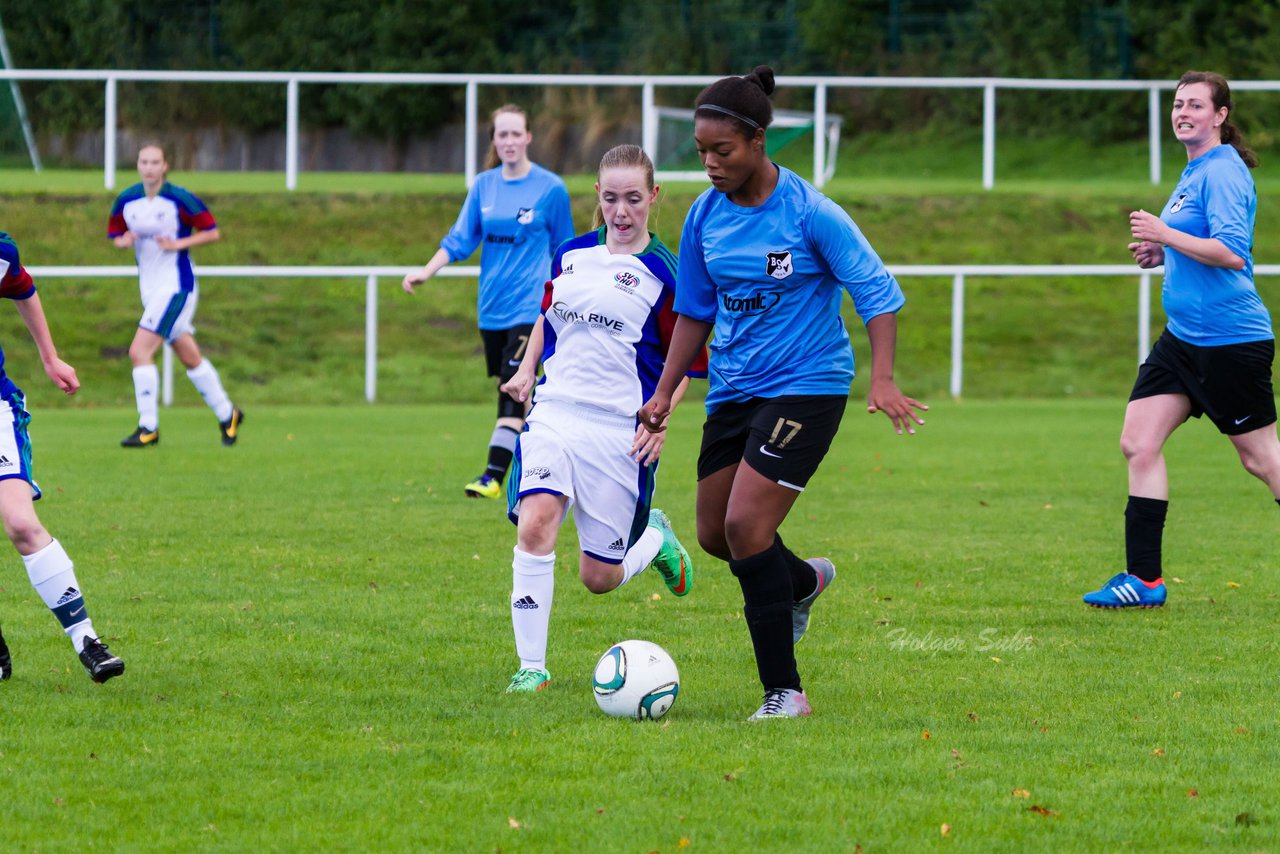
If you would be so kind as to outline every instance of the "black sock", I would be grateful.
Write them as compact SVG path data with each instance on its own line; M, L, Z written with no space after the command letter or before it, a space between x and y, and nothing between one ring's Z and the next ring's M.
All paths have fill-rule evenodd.
M780 550L780 543L776 540L769 548L755 555L729 561L730 569L738 579L743 592L744 614L752 640L760 681L766 689L801 689L794 653L792 618L793 598L790 573Z
M797 556L785 546L780 535L776 535L776 545L780 550L790 572L794 601L798 602L815 591L818 583L817 573L811 565Z
M495 428L488 451L488 459L485 473L497 480L504 479L513 458L515 445L518 438L519 432L509 427L502 426Z
M1125 513L1125 532L1127 571L1145 581L1152 582L1159 580L1162 575L1162 536L1169 501L1130 495Z

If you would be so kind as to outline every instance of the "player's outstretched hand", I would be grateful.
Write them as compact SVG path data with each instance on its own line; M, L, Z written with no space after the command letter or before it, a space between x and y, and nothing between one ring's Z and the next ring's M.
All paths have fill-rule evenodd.
M536 381L536 376L534 372L525 370L521 368L513 375L511 379L499 386L499 391L522 403L527 401L530 393Z
M666 430L650 431L642 424L637 426L636 432L630 454L633 459L645 466L651 465L658 460L665 442Z
M80 385L75 369L60 359L54 359L44 364L44 368L47 374L57 387L69 395L73 394L79 389Z
M1164 248L1159 244L1143 240L1129 243L1127 248L1133 255L1140 268L1149 269L1160 266L1164 261Z
M118 248L130 248L134 245L135 237L131 231L127 231L113 239L114 245Z
M867 413L883 412L891 421L896 431L900 436L904 432L915 435L914 425L922 425L926 422L913 410L928 411L928 406L904 395L891 379L873 379L868 397Z
M657 432L664 431L671 412L671 400L669 395L660 393L655 393L653 397L642 406L637 415L641 425L651 432Z

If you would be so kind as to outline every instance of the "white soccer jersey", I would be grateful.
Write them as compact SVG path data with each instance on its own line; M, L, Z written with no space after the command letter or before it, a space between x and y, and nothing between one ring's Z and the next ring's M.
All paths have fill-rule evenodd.
M552 275L543 304L545 342L543 354L544 375L535 392L535 403L554 401L577 404L632 418L651 394L662 371L675 316L672 310L676 257L653 235L644 250L636 255L611 253L605 244L604 227L564 243L553 258ZM689 374L706 376L701 369Z
M175 252L161 249L155 241L159 237L177 239L189 236L194 229L205 230L216 228L214 218L202 201L184 188L165 182L155 197L148 198L141 182L127 189L114 200L107 236L114 238L130 230L135 236L134 247L143 302L147 303L152 296L168 291L191 291L197 286L194 271L187 249Z

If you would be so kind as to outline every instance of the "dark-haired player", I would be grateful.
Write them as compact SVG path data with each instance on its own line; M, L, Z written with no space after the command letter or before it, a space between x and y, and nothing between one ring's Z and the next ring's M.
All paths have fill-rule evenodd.
M802 560L783 544L776 532L826 453L838 429L854 372L853 352L840 313L842 291L848 291L868 330L873 359L867 411L884 411L900 434L923 422L913 410L927 408L901 393L893 379L896 314L905 301L902 291L846 212L793 172L770 161L765 149L766 129L772 118L773 70L763 65L747 76L723 78L702 91L695 103L695 143L713 188L702 194L688 212L681 243L675 305L678 318L663 377L639 415L646 426L659 427L669 410L671 392L714 327L706 421L698 466L697 520L699 541L706 552L728 561L741 589L765 701L751 718L795 717L811 713L796 666L794 647L807 628L811 604L836 575L828 558Z
M479 174L468 193L457 220L423 270L405 276L401 285L408 294L450 263L468 258L483 242L477 299L479 328L483 342L488 376L497 377L500 386L512 377L521 362L549 274L551 255L561 243L574 236L569 197L562 178L529 160L528 148L533 139L524 110L508 103L492 114L487 170ZM499 391L497 420L490 439L486 469L463 489L471 498L497 498L524 422L525 405Z
M25 397L3 370L4 358L0 351L0 516L6 533L25 564L32 585L61 624L91 679L100 683L123 673L125 664L98 639L88 615L71 559L58 541L43 527L34 510L34 502L42 495L32 476L30 443L27 428L31 416L25 409ZM9 235L0 231L0 297L11 299L37 347L46 374L65 394L74 394L80 386L75 370L58 357L35 286L20 261L19 248ZM0 681L11 676L11 657L4 640L0 635Z
M1129 214L1133 241L1127 246L1143 269L1164 265L1163 302L1168 324L1139 371L1125 414L1120 446L1128 464L1129 496L1125 513L1126 569L1083 598L1086 604L1103 608L1161 607L1168 594L1162 578L1162 537L1169 499L1168 475L1162 449L1169 436L1187 419L1205 414L1233 444L1245 469L1265 482L1280 504L1280 446L1271 376L1275 347L1270 315L1254 286L1252 253L1257 197L1250 171L1259 162L1230 118L1234 107L1227 81L1217 73L1190 71L1179 78L1170 118L1175 136L1186 148L1188 163L1159 217L1141 210Z

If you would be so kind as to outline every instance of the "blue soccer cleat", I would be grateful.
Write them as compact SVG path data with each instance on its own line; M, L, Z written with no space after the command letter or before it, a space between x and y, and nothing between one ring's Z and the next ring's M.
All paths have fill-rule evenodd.
M1139 578L1126 572L1121 572L1110 579L1100 590L1086 594L1083 598L1083 602L1088 605L1101 608L1158 608L1165 604L1167 596L1167 586L1161 581L1158 586L1151 588Z

